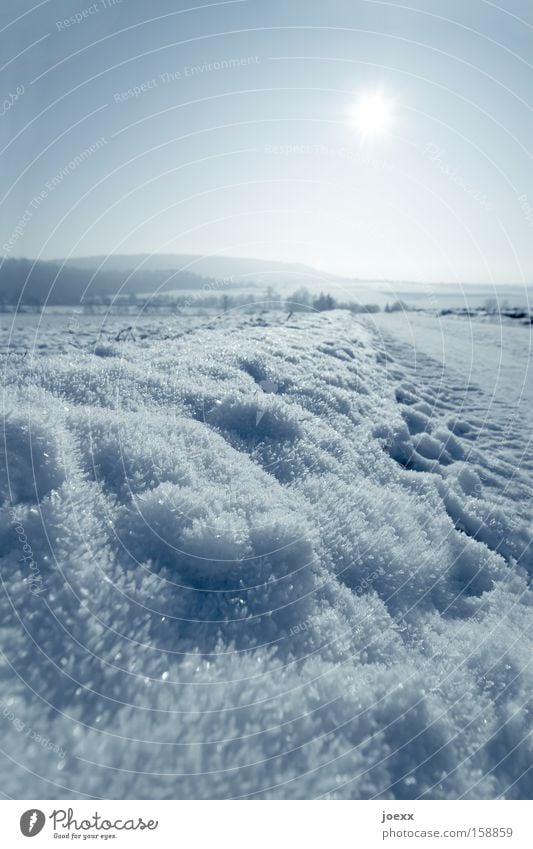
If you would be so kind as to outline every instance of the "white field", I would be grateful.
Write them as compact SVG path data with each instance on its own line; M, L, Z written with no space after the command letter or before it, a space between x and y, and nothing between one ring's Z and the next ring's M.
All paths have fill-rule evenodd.
M312 315L269 314L261 320L236 312L214 319L112 318L103 328L98 316L21 317L12 331L3 315L0 563L2 582L2 793L15 798L115 797L120 798L530 798L533 791L531 718L533 596L530 589L532 498L530 329L408 314L361 318L339 311ZM133 337L115 341L119 330L133 323Z

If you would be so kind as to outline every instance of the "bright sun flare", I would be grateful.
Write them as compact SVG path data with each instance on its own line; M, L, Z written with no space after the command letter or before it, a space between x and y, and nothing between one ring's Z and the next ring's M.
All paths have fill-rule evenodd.
M350 111L351 122L357 131L365 138L375 137L384 135L391 123L393 118L393 103L380 91L372 93L368 93L360 97Z

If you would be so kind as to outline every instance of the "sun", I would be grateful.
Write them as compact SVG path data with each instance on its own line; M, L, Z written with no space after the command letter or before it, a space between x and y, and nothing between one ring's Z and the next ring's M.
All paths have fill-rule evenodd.
M393 121L394 115L394 103L381 91L362 94L356 101L349 111L350 123L364 139L376 138L385 135Z

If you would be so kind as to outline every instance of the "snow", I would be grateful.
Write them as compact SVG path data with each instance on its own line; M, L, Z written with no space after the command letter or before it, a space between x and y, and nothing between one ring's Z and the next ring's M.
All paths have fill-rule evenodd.
M108 797L113 798L530 798L532 650L530 425L522 410L531 398L528 330L508 327L511 352L497 378L485 356L497 327L483 325L479 342L464 336L468 324L411 316L407 331L401 315L360 318L341 311L292 317L271 313L261 320L237 312L210 319L146 319L118 342L119 318L81 317L75 334L65 334L66 318L35 320L10 330L9 345L21 356L4 356L2 506L0 518L2 664L3 792L16 798ZM437 350L443 337L447 342L445 365ZM408 332L419 342L414 358Z
M410 346L410 360L427 356L458 377L463 388L470 383L483 390L486 400L507 405L507 413L512 416L518 407L523 407L524 416L528 414L533 403L533 342L530 329L525 326L515 326L494 315L492 323L450 316L438 317L412 311L397 315L377 314L372 318L380 334L391 335Z

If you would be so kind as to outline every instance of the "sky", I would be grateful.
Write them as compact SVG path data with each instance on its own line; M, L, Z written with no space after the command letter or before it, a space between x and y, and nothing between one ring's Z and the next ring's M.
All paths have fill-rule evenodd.
M0 15L1 72L0 143L0 254L45 259L115 253L179 253L220 254L299 262L349 277L432 282L531 284L533 269L533 6L529 0L411 0L405 3L367 0L235 0L227 2L112 0L2 0Z

